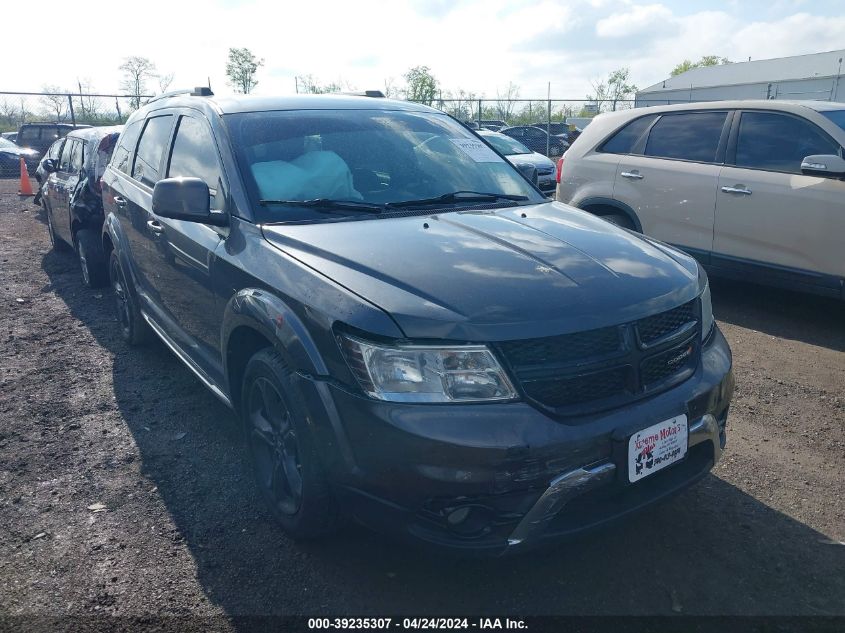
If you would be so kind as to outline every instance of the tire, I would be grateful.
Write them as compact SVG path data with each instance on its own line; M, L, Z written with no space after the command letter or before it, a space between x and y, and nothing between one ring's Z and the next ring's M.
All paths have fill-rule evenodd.
M84 283L90 288L97 288L107 285L109 281L108 268L100 239L95 231L88 229L81 229L75 234L76 250Z
M68 250L68 246L55 232L52 221L52 214L50 208L45 207L45 211L47 223L48 233L52 248L56 251L64 251Z
M112 250L109 262L109 276L114 297L115 307L115 314L122 338L130 345L139 345L145 343L149 338L150 331L139 310L132 295L123 270L116 252Z
M636 231L636 229L631 220L627 216L620 214L610 214L599 216L603 219L617 226L627 229Z
M257 485L273 516L288 535L295 539L311 539L335 531L339 523L336 505L319 459L313 437L307 425L304 403L293 383L292 372L273 348L264 348L250 359L244 372L241 411L245 434Z

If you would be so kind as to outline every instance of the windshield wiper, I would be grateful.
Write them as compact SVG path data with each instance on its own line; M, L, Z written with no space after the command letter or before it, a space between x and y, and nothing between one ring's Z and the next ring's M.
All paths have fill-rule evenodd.
M513 201L525 201L529 199L528 196L523 195L492 193L494 192L483 192L467 190L459 190L461 191L450 192L437 197L388 203L384 206L391 208L398 208L431 205L441 203L473 202L496 201L500 200Z
M384 211L384 205L352 200L339 200L324 198L315 198L317 199L301 200L265 199L258 200L259 204L263 206L278 205L291 205L303 207L312 208L318 211L325 211L346 210L367 213L380 213Z

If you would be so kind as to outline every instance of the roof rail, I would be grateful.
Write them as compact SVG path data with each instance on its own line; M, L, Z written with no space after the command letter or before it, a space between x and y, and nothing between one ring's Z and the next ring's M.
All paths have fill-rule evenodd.
M167 92L156 96L147 101L147 103L151 103L163 98L181 95L198 96L209 97L214 95L210 88L205 86L199 86L199 87L176 90Z
M358 91L340 92L336 94L352 96L361 96L375 98L386 98L382 91L378 90L367 90L363 91Z

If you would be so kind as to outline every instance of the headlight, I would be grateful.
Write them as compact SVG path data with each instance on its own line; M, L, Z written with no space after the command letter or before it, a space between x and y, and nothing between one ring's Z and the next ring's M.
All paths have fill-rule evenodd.
M712 308L712 303L711 294L709 286L709 280L705 284L705 288L701 295L702 329L702 341L706 340L710 334L715 324Z
M489 349L483 345L445 346L392 346L372 343L340 334L338 339L349 366L364 391L371 397L386 401L435 403L497 401L514 399L517 395L507 376Z

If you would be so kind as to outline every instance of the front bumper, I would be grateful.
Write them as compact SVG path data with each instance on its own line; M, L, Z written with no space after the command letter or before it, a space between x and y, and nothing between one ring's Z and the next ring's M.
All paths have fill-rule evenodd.
M725 428L733 384L730 349L718 329L703 350L694 376L672 389L626 407L578 418L553 419L525 402L475 405L413 405L373 401L353 394L332 383L303 379L303 389L321 446L326 447L324 461L340 501L357 520L371 528L471 554L494 555L524 549L590 529L669 496L705 476L720 457L725 444ZM685 459L632 485L627 482L627 440L634 432L684 412L689 420L689 447Z

